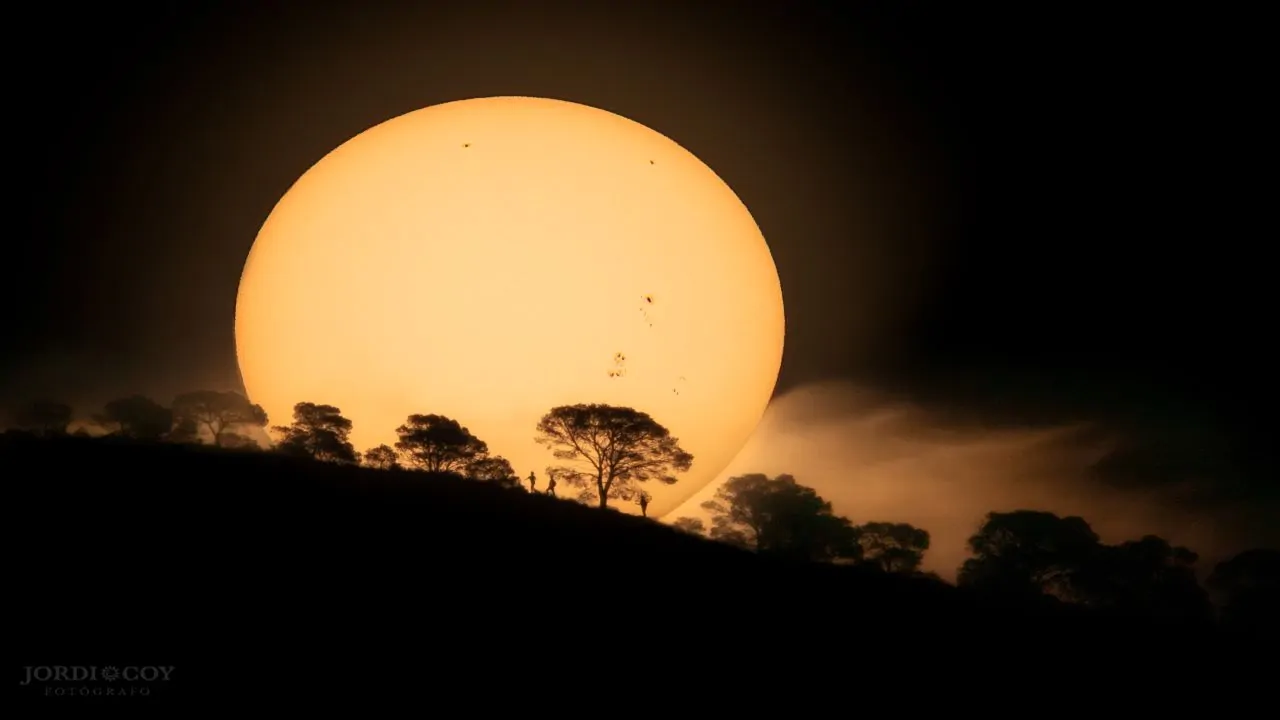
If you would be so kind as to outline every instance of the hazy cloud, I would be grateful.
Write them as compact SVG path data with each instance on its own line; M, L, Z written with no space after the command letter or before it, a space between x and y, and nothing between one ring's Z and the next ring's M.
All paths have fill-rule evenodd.
M1180 487L1119 488L1101 481L1096 468L1123 446L1119 436L1100 427L1084 425L1028 429L991 428L945 420L942 413L889 399L843 381L805 385L775 399L752 439L720 478L666 518L701 514L697 507L726 478L747 472L790 473L832 501L836 511L858 522L881 520L908 522L931 531L933 542L924 567L950 579L966 556L965 542L987 512L1030 508L1084 516L1107 543L1156 534L1199 551L1206 562L1241 548L1224 530L1223 510L1190 509L1178 502Z

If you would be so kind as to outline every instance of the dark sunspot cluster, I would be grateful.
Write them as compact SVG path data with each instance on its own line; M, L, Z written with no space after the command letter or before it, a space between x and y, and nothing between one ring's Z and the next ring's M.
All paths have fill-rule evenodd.
M625 376L626 370L626 356L621 352L616 352L613 358L613 367L608 370L609 377L614 378Z

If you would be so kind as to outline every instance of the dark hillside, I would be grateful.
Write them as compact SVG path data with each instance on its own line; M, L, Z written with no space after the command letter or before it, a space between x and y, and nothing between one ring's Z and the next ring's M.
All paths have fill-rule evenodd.
M13 433L0 437L0 460L15 561L10 610L23 658L40 657L31 664L171 663L182 671L169 693L236 703L262 697L304 702L369 687L385 692L481 693L485 682L507 688L534 686L621 698L637 688L632 673L640 673L646 701L695 694L710 680L760 674L748 705L805 683L928 685L990 675L1055 685L1068 670L1096 684L1120 677L1102 669L1168 673L1221 664L1215 637L1204 628L1160 627L1137 619L1111 618L1047 603L1037 609L1000 607L939 582L836 567L776 563L639 518L445 476L340 467L266 453L78 438L40 439Z

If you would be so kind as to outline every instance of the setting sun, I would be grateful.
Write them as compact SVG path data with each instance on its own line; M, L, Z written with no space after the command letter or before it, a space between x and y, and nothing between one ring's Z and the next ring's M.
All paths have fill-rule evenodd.
M699 490L728 465L756 427L773 391L782 356L785 319L778 275L764 237L744 204L713 171L674 141L633 121L595 108L545 98L501 97L460 101L419 110L378 125L338 147L303 175L279 202L261 229L244 268L237 303L235 333L241 374L250 399L266 408L273 423L286 423L299 400L336 405L355 423L351 437L358 450L396 441L395 429L410 413L436 413L456 419L511 463L522 477L554 463L550 453L533 441L536 422L554 405L597 402L635 407L667 427L694 457L693 467L675 486L647 488L655 498L649 514L659 517Z

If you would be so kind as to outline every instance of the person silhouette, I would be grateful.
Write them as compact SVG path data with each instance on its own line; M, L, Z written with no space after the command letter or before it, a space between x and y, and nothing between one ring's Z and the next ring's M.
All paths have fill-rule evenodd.
M548 488L547 493L552 496L555 497L556 480L554 475L549 475Z
M647 517L647 509L652 498L645 492L641 491L638 497L638 503L642 512L642 516Z
M536 477L535 472L531 471L528 478L529 486L531 493L536 492Z

